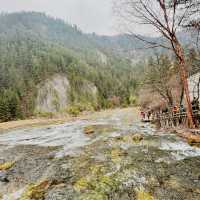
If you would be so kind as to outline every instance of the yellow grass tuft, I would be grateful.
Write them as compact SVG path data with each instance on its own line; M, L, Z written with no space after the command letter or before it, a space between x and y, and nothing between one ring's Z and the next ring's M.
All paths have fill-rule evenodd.
M3 170L7 170L14 166L15 162L5 162L7 163L0 164L0 171Z

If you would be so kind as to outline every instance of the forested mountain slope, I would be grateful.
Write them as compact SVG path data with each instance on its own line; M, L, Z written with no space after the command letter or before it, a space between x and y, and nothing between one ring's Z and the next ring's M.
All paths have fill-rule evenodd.
M20 12L22 13L2 14L0 17L0 30L1 38L11 39L16 38L28 37L30 38L35 37L41 40L47 40L50 42L56 43L63 46L76 51L80 54L81 53L87 54L96 56L96 49L108 54L126 56L129 58L138 60L138 55L140 59L143 56L148 57L153 54L156 50L154 49L146 49L143 47L147 46L145 43L127 34L122 35L110 36L101 36L94 34L86 34L81 31L76 25L72 25L68 24L62 20L53 18L48 16L43 13L31 12ZM189 33L182 32L179 35L180 40L186 45L191 45L191 37ZM148 41L155 42L162 41L163 39L159 37L149 37L139 36ZM157 51L161 51L161 49L157 50Z
M65 110L74 113L84 110L104 108L115 105L126 105L130 104L135 92L136 82L133 67L128 59L123 59L116 56L111 52L106 51L97 44L87 35L78 30L77 27L73 27L60 20L52 18L40 13L31 12L33 13L23 13L5 14L0 16L0 112L0 120L5 121L17 118L24 118L39 112L54 111L61 111ZM56 83L62 83L54 77L63 77L64 83L69 82L69 88L64 95L67 100L65 108L59 97L60 91L56 91L57 86L48 92L49 84ZM41 105L53 105L52 109L36 110L36 108L41 108ZM94 93L94 89L96 97L91 98ZM38 89L44 88L42 91ZM50 97L47 95L51 93Z
M4 121L17 118L24 118L38 113L43 114L54 112L67 111L75 114L82 110L106 108L118 105L128 105L135 102L136 89L138 84L137 79L138 74L135 73L135 63L146 58L155 53L154 49L144 50L144 43L128 35L106 36L99 36L95 34L86 34L79 30L77 26L68 24L61 20L50 17L42 13L32 12L20 12L22 13L0 14L0 120ZM182 40L186 45L188 36L181 34ZM144 39L153 41L158 40L162 40L162 38L152 38L148 37ZM65 87L68 82L70 87ZM137 65L137 69L139 69L141 65ZM62 90L58 88L67 88Z

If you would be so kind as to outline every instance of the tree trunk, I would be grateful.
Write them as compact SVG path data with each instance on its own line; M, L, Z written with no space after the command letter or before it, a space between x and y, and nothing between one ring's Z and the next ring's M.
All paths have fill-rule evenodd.
M173 103L173 98L171 90L168 90L167 88L166 95L168 99L168 104L171 108L173 106L174 102Z
M197 89L198 101L200 97L200 77L197 85Z
M188 82L187 78L188 78L186 70L186 66L185 62L184 53L183 49L179 43L179 42L176 41L175 49L176 51L177 56L179 63L179 70L182 83L184 90L185 96L184 94L186 104L188 121L190 129L191 128L195 128L195 126L193 118L193 113L192 108L191 101L189 93L189 89Z
M183 103L184 93L184 89L182 85L181 91L180 102L180 107Z

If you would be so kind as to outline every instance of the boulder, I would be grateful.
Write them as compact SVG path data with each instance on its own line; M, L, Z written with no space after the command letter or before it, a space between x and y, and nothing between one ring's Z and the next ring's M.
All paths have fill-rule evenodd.
M84 128L84 133L88 135L91 134L93 134L95 131L93 126L89 126Z
M189 137L187 139L187 140L190 145L194 145L195 146L200 147L200 136L198 135L194 135L193 134L189 135Z
M138 134L133 135L132 140L135 142L139 142L143 140L144 139L143 135L138 133Z
M197 133L193 133L192 131L182 130L176 130L176 134L181 137L187 140L187 142L191 145L200 146L200 135Z
M0 182L8 183L9 181L7 177L7 173L4 171L0 171Z
M96 124L94 125L90 125L84 128L84 133L87 134L91 134L95 133L95 132L99 134L108 133L116 131L116 127L115 129L113 126L105 124Z
M37 86L38 88L37 96L36 101L36 105L35 112L38 113L52 113L57 112L65 108L66 108L67 105L69 105L69 101L70 85L69 81L66 76L58 74L55 74L50 78L46 80Z

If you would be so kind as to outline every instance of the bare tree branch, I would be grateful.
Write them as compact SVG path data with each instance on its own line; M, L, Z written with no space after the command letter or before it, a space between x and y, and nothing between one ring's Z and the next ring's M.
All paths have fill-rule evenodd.
M189 94L189 86L188 88L186 65L185 59L184 50L176 34L177 29L183 27L186 20L187 22L187 17L190 16L190 24L191 22L191 18L196 14L193 14L198 12L196 12L194 0L149 0L117 0L121 3L119 8L119 12L124 11L126 12L122 13L125 15L128 22L133 21L132 19L136 20L144 26L147 25L151 25L154 29L156 31L160 32L163 37L172 45L169 49L164 43L160 43L149 41L138 35L133 32L132 36L152 46L152 48L159 47L166 48L173 51L177 58L179 65L179 70L180 76L185 93L185 100L187 107L187 114L191 127L194 127L194 123L192 113L192 109L191 102ZM200 0L195 0L199 2Z

